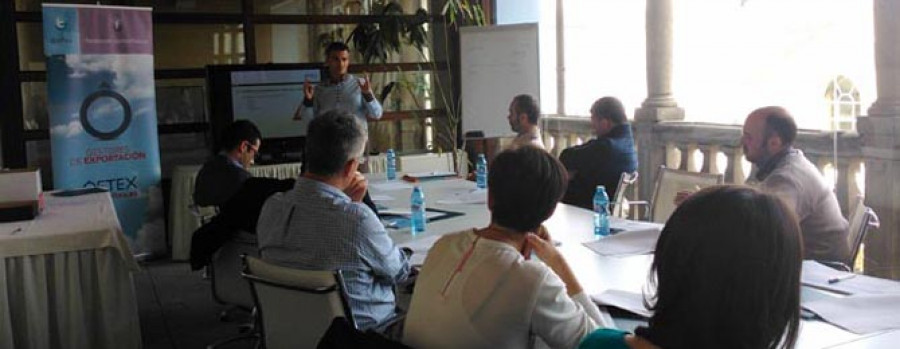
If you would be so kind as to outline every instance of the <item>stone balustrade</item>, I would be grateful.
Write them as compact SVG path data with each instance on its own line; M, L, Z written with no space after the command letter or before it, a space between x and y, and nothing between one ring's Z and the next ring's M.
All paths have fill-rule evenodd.
M661 165L672 168L694 172L724 174L727 183L744 183L751 172L751 164L744 159L740 140L742 132L740 125L727 125L678 121L635 125L635 138L644 137L653 141L638 150L641 159L657 159L649 166L640 166L644 169L653 169L653 173L641 173L639 191L641 198L649 198L656 170ZM839 132L835 138L834 132L806 130L801 130L795 142L796 147L803 150L806 156L831 180L837 168L836 192L843 211L848 212L849 204L864 191L861 187L864 182L864 164L859 135L854 132ZM593 137L589 118L549 116L542 120L544 142L550 152L558 156L565 148L585 142ZM836 153L837 166L834 165Z

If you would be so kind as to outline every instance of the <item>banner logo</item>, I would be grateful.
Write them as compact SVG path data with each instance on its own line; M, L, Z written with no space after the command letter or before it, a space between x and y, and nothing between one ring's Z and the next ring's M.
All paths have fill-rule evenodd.
M106 141L116 139L129 128L132 118L132 110L130 104L126 98L120 94L110 89L108 83L104 82L101 85L99 90L87 96L83 102L80 109L80 122L85 132L98 139ZM121 106L122 110L122 116L120 124L113 130L107 132L99 129L91 122L90 113L92 104L101 100L101 98L110 98ZM109 115L112 111L106 111L107 115L101 115L107 118L114 117Z
M61 16L57 16L55 22L55 27L60 31L62 31L66 29L68 23L67 22L65 18Z

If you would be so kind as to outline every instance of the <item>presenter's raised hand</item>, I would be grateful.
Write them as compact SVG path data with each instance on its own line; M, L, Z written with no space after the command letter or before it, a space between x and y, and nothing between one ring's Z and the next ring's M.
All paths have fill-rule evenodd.
M373 96L373 94L370 82L369 75L365 73L364 77L358 80L358 83L361 91L364 96Z
M310 83L309 78L305 79L303 88L304 94L304 98L307 100L312 100L314 96L314 86Z
M301 103L302 104L298 105L293 114L293 119L294 121L298 121L302 120L303 104Z

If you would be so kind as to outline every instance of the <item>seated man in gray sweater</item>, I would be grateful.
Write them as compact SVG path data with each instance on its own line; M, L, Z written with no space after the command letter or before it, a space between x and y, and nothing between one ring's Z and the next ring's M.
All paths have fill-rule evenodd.
M744 124L741 142L746 159L756 166L756 171L748 180L748 184L756 183L762 191L775 194L787 202L788 206L793 208L799 220L803 238L804 258L813 260L847 262L850 257L850 249L848 243L848 223L841 213L837 198L817 168L800 151L792 146L797 134L797 127L791 115L783 107L771 106L757 109L750 113Z

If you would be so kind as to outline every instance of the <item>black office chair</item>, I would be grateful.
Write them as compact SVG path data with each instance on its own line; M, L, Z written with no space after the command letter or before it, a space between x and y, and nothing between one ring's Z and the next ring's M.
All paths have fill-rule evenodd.
M692 172L680 170L670 169L662 165L659 169L655 183L655 187L650 204L650 221L661 223L665 223L677 207L674 201L676 194L680 191L696 191L711 186L724 184L724 175L720 174L715 174Z
M849 227L848 242L851 250L850 259L846 261L847 265L851 271L855 269L854 266L862 246L870 229L876 229L880 227L880 221L875 212L864 204L864 196L859 196L851 213L849 219L850 226Z
M849 231L847 241L851 252L847 260L837 261L818 261L822 264L834 269L846 272L854 272L858 269L855 266L862 246L870 229L877 229L880 225L879 218L871 208L865 206L864 201L864 197L859 195L853 205L849 217Z
M250 322L239 326L240 334L220 340L207 346L208 349L213 349L232 342L242 340L258 340L260 336L258 329L253 298L249 285L242 278L242 266L241 255L248 255L259 256L256 236L245 232L240 232L222 246L214 255L207 268L211 283L212 296L217 303L230 306L219 314L220 321L230 321L232 312L239 311L250 313Z

